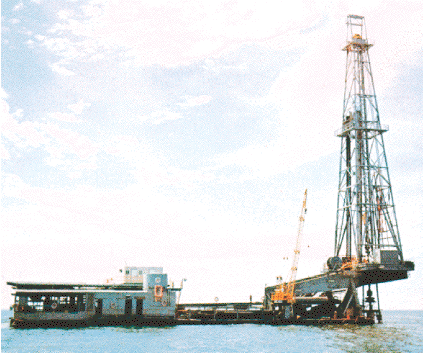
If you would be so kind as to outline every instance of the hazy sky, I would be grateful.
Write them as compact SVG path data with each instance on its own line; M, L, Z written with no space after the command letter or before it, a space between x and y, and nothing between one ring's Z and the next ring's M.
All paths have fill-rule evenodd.
M346 18L348 14L365 15L369 40L375 44L370 53L382 124L388 124L391 130L385 134L385 144L405 259L415 261L417 269L408 280L380 286L382 309L423 308L422 287L423 131L422 126L423 96L423 7L420 1L273 1L105 1L64 1L29 0L23 1L2 1L2 213L1 284L3 308L11 301L6 281L97 282L114 277L123 266L161 266L177 284L187 277L181 301L234 301L261 300L265 284L274 284L278 275L286 277L291 263L304 190L308 188L308 205L298 277L318 274L327 258L333 254L340 142L333 132L341 126L345 67Z

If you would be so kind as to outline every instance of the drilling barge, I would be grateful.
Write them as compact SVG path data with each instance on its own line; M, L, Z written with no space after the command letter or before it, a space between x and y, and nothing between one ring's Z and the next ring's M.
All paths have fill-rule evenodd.
M289 324L311 325L332 324L355 324L366 325L382 321L378 284L408 278L408 272L414 270L414 262L404 260L382 134L388 131L388 127L380 124L379 114L368 51L372 45L368 42L364 16L348 15L347 20L347 43L343 50L347 52L347 60L342 125L335 135L341 138L341 149L334 256L328 259L323 274L299 280L295 278L300 250L298 236L295 257L289 282L265 288L264 302L179 304L175 294L183 288L174 288L168 285L167 278L160 268L125 268L125 282L119 285L47 284L8 282L15 290L14 317L10 320L13 327L41 326L114 325L232 324L251 323L280 325ZM304 220L306 192L300 222L300 236ZM361 302L357 289L361 287Z

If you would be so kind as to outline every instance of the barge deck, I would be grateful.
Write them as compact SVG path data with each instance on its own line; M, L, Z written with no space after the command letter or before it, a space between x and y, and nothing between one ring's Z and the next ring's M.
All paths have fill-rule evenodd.
M340 319L333 313L329 316L307 317L297 315L286 318L283 310L266 310L262 302L239 302L237 303L208 303L182 304L178 305L175 318L176 325L221 325L244 324L283 325L344 325L348 324L361 325L371 325L375 323L375 318L371 315L366 316L362 315L349 315ZM305 304L318 306L328 304L328 298L320 297L322 298L295 298L303 305Z

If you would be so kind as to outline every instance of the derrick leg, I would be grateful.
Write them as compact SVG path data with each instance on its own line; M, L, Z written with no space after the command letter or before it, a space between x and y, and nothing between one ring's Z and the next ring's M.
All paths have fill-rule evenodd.
M365 313L368 318L376 319L378 323L382 323L382 315L379 304L379 296L377 284L376 285L376 296L377 300L374 299L372 288L371 290L371 285L368 285L368 288L366 292L366 296L365 298L363 294L363 301L364 315ZM377 304L377 308L374 307L375 304ZM363 290L364 292L364 288L363 286Z
M354 281L350 279L350 283L344 298L338 307L336 311L338 317L351 319L356 318L362 316L362 308L359 302L357 290Z

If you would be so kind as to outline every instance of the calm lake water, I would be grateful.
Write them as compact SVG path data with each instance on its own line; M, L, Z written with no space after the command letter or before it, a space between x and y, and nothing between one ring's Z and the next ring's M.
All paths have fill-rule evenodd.
M181 326L158 328L133 328L113 327L66 329L23 329L19 330L10 328L8 318L12 315L12 311L2 311L1 352L38 352L42 353L105 352L270 352L416 352L423 353L423 311L383 311L384 323L369 327L343 326L309 327L295 326L239 325Z

